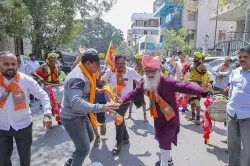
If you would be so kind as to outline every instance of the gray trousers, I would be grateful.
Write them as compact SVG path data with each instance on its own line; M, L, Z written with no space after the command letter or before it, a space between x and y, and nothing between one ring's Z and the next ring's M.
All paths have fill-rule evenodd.
M78 117L70 119L65 119L61 118L62 125L63 125L65 129L68 133L74 144L76 149L73 153L73 154L64 165L65 166L82 166L84 161L86 157L89 153L90 149L90 144L93 140L94 139L94 135L91 123L88 117L86 116L82 116L84 117Z
M250 166L250 118L246 119L237 119L237 118L236 114L235 117L232 117L228 115L228 142L229 162L229 166ZM243 150L241 147L242 144Z
M23 129L17 131L15 130L11 127L9 131L0 130L0 166L12 166L11 157L13 150L13 138L15 139L17 147L17 149L20 159L20 165L23 166L30 166L31 155L32 135L32 122L29 126Z

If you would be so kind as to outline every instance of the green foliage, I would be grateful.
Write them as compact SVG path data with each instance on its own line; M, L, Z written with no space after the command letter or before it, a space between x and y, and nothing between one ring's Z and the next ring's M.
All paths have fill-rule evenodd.
M183 51L185 55L191 55L191 53L194 47L190 45L184 45L182 48Z
M192 31L182 28L178 30L174 30L172 29L170 30L166 29L164 35L164 46L166 49L173 50L181 50L188 42L188 38L191 34L192 36Z
M132 49L128 47L126 42L122 42L120 46L118 47L116 51L118 53L116 54L121 54L127 57L129 63L132 64L132 62L133 62L135 58L134 57L133 51Z
M96 18L94 19L86 19L82 21L78 21L78 25L79 24L81 23L82 27L81 32L77 34L76 40L71 44L70 45L66 45L66 47L70 47L77 52L77 48L79 45L83 45L87 48L93 48L102 53L106 53L109 46L111 39L113 42L113 44L116 49L121 43L124 40L122 31L118 29L117 29L109 23L104 21L100 18Z
M2 1L0 4L0 36L4 36L7 34L10 36L22 37L26 37L28 35L27 32L27 26L31 25L30 24L30 21L29 14L27 11L27 9L22 3L20 0L16 0L10 1Z
M33 49L34 53L38 54L42 48L47 49L55 49L60 45L67 44L71 43L82 28L82 25L75 23L74 18L79 10L83 19L84 18L98 15L99 16L110 9L114 4L117 0L73 0L75 1L67 0L2 0L0 3L0 36L16 36L24 38L30 38L33 45Z

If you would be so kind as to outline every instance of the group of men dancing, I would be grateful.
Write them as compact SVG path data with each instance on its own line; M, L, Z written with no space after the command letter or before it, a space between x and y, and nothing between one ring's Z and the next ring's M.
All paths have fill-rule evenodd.
M155 164L159 166L168 166L170 158L171 144L177 145L177 136L180 130L180 123L179 112L176 97L177 93L189 94L192 113L190 120L195 120L196 125L200 125L200 97L206 97L211 89L209 77L203 62L205 56L201 53L195 53L193 63L184 54L180 54L180 64L171 59L171 63L179 70L175 80L169 77L165 77L162 68L163 66L159 58L146 55L144 56L136 55L136 66L132 68L126 66L126 57L121 55L114 56L114 64L104 72L97 74L100 67L100 60L98 53L95 49L89 49L83 51L75 64L73 69L66 78L64 82L64 91L60 113L61 122L75 146L75 150L70 158L65 162L65 166L81 166L90 150L90 144L94 139L94 134L96 137L95 143L100 141L100 137L97 130L101 122L96 118L96 114L103 113L108 113L114 110L119 114L124 117L129 108L129 114L128 118L132 118L132 102L138 107L143 106L143 111L144 121L147 122L146 107L144 96L148 96L149 102L150 115L154 118L155 139L159 142L159 146L161 154L161 160ZM44 115L43 123L48 128L52 126L51 117L51 105L47 93L30 77L18 72L17 61L16 56L10 53L5 52L0 54L0 148L0 166L11 166L11 156L13 148L13 137L15 138L20 159L21 166L29 166L31 155L32 131L31 112L29 108L29 94L33 94L36 98L40 99L43 107ZM47 54L47 62L32 74L42 81L57 83L59 80L59 68L56 63L58 53L52 52ZM126 128L125 117L120 125L116 124L116 145L112 150L113 155L118 155L124 145L129 143L129 135ZM97 89L108 84L114 88L115 98L115 102L100 102L95 99L97 94L103 94L103 90ZM106 130L103 126L101 133L105 134Z

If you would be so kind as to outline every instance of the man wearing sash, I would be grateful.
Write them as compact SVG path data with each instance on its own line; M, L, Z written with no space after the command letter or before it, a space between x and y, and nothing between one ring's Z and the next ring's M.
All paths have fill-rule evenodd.
M102 83L104 84L109 81L110 82L112 87L114 87L115 91L115 94L120 97L121 97L127 94L128 92L133 90L133 83L134 81L139 82L142 80L142 76L139 74L133 69L125 66L126 58L127 57L123 56L119 55L120 56L115 56L115 66L108 69L102 79ZM112 151L114 155L118 154L121 150L123 145L129 143L129 137L124 120L120 125L115 124L116 126L116 139L117 143L115 147ZM117 110L117 113L124 117L128 108L130 104L131 103L127 103L120 106L119 110Z
M201 85L203 79L206 83L210 82L209 75L204 64L203 63L204 56L202 53L196 52L195 52L193 56L194 56L194 62L184 67L183 72L183 73L185 76L186 72L189 72L189 76L188 81L193 84L197 85ZM189 96L189 102L191 105L192 117L188 120L195 120L195 124L198 125L200 125L200 96L196 96L192 95L193 96Z
M51 107L50 102L48 96L44 90L39 86L37 82L30 77L17 71L18 67L18 64L16 56L10 53L0 53L0 115L0 166L12 166L11 157L13 149L13 139L14 137L17 146L17 150L20 158L20 166L29 166L31 158L32 131L32 119L31 112L29 106L29 95L32 94L41 101L42 107L44 114L44 122L43 120L44 127L49 128L51 127L52 123L50 116L51 112Z
M46 63L40 66L37 70L32 73L32 75L39 79L41 81L47 83L59 83L59 77L60 67L57 62L58 57L59 59L60 54L56 52L49 52L45 54L46 59Z
M230 67L232 60L230 59L231 58L227 56L226 58L225 56L225 62L219 67L218 68L216 71L214 71L213 75L216 76L215 80L213 84L213 88L214 92L221 94L222 94L226 86L228 85L229 81L229 77L232 71L233 70L231 66Z
M89 154L90 148L90 143L93 141L94 137L93 129L98 129L99 125L94 114L95 113L104 112L108 112L119 108L119 104L112 103L102 104L94 104L96 93L96 78L95 73L99 70L100 66L100 60L97 52L93 49L90 49L83 54L81 63L76 66L69 74L66 79L64 83L64 93L62 101L62 106L60 111L60 115L62 124L72 140L74 144L76 149L72 156L67 161L64 166L82 166L85 158Z
M207 92L208 87L203 87L203 89L198 86L194 86L189 83L181 83L174 80L168 77L162 77L160 72L160 62L158 59L154 59L149 56L144 56L142 63L144 71L144 79L137 87L134 91L128 93L121 98L121 100L116 101L122 103L127 103L132 100L137 96L144 93L149 96L150 102L150 112L152 117L154 117L155 136L156 140L158 140L161 151L161 161L156 163L159 166L168 166L168 161L170 157L171 144L172 142L177 146L177 135L179 132L180 126L179 113L175 96L176 91L177 92L195 95L199 96L203 95L207 95L201 91Z
M129 114L128 119L132 118L132 108L134 103L136 107L137 107L137 109L141 107L142 105L144 116L144 122L148 122L146 112L146 104L144 98L144 94L140 94L142 95L136 97L134 101L130 103L129 110ZM142 76L143 76L143 74L142 61L143 56L141 54L137 54L135 55L136 63L136 64L134 68L135 71ZM134 90L136 88L137 84L134 80L133 86Z

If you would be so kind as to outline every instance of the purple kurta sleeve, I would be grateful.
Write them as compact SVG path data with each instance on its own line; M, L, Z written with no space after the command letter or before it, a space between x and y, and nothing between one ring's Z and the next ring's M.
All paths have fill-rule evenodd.
M173 83L173 87L174 91L181 93L193 95L200 96L202 95L202 90L200 86L195 86L190 83L183 83L175 81Z
M142 82L132 91L128 93L124 96L123 95L122 100L124 104L129 102L135 99L136 97L137 96L144 92L143 87L144 81L140 81Z

